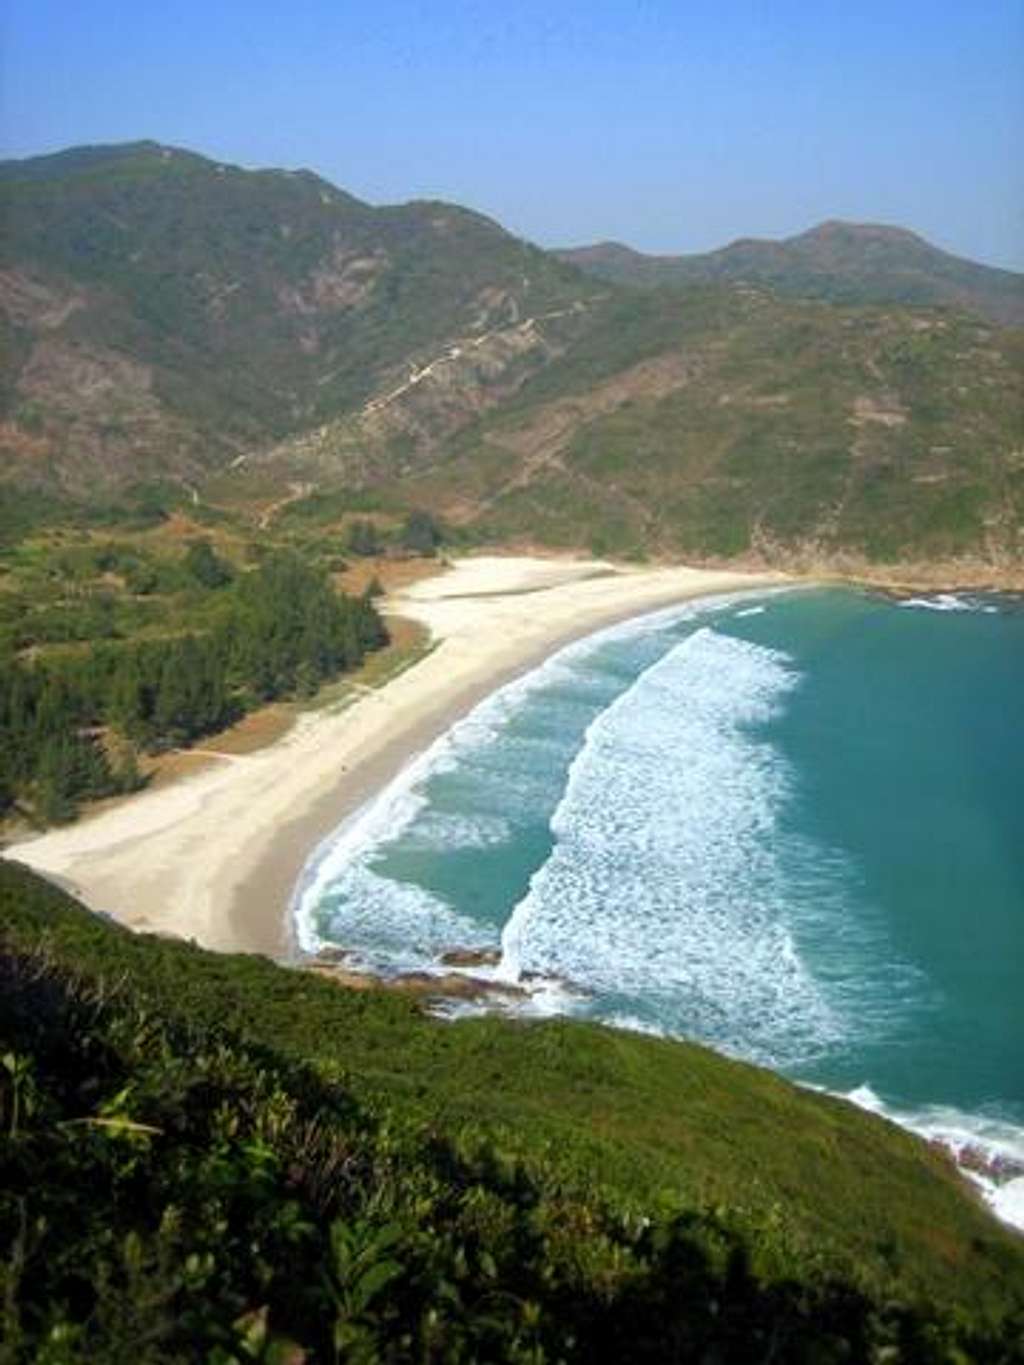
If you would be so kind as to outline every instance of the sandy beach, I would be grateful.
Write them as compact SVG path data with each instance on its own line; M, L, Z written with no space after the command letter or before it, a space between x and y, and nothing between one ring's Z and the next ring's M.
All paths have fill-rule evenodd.
M687 599L778 584L781 576L673 567L625 568L591 560L483 556L463 560L389 598L384 610L424 622L436 643L428 654L391 681L340 709L307 713L282 740L256 753L227 757L170 787L145 793L76 824L12 845L6 855L64 881L85 903L134 929L176 935L215 950L286 956L292 952L288 905L305 863L316 846L429 743L494 688L541 662L554 648L614 622Z

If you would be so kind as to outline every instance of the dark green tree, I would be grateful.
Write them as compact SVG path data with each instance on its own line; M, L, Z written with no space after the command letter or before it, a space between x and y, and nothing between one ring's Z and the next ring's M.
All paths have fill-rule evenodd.
M400 533L399 542L403 548L418 555L434 556L443 539L441 530L438 524L430 514L421 510L414 510L408 515Z
M13 775L9 770L7 757L3 750L0 750L0 816L5 815L13 805L16 797L16 790Z
M224 587L233 580L234 574L230 565L215 553L209 541L204 539L198 539L190 542L184 558L184 567L194 580L203 587L214 590Z
M75 767L70 745L66 736L55 736L46 742L42 749L39 760L36 799L36 807L43 820L48 823L65 823L74 819L79 810L75 798Z
M106 713L110 722L125 736L133 738L143 738L148 730L148 709L139 656L137 650L125 650L114 667L108 686Z
M139 769L137 757L134 747L127 743L122 745L117 755L117 760L112 772L113 780L120 792L134 792L144 786L146 781Z
M383 544L379 531L372 521L364 519L352 521L348 529L346 537L346 547L352 554L362 557L370 557L378 555L382 552Z

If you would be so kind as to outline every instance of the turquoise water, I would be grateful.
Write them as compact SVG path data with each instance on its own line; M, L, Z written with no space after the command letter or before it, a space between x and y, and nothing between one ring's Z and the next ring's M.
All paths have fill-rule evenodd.
M303 943L338 942L375 970L432 969L450 948L486 947L502 951L496 976L529 984L531 1010L563 1012L696 1039L891 1112L917 1127L1024 1156L1024 725L1024 609L1013 598L943 596L900 604L849 590L783 592L674 609L578 642L477 708L323 848L308 870L297 913Z

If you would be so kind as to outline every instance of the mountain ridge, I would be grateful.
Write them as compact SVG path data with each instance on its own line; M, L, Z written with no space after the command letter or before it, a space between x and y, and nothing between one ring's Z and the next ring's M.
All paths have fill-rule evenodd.
M581 276L471 210L430 200L375 209L308 172L246 171L190 153L145 142L107 148L78 149L0 168L4 207L0 250L4 312L8 417L18 418L18 398L48 409L58 470L74 465L74 448L85 449L89 471L73 472L72 483L119 476L119 466L143 463L153 474L164 464L191 476L251 448L354 408L399 378L425 351L593 292ZM116 380L130 424L145 427L141 441L122 436L109 402L94 418L88 408L100 385L91 372L114 369L127 356L134 368ZM163 421L166 429L158 450L154 433Z
M557 257L608 281L650 288L724 280L758 283L795 297L820 297L842 302L897 302L968 309L1000 325L1024 324L1024 274L972 261L935 247L916 231L897 225L827 219L800 233L779 239L741 237L708 253L647 254L615 241L556 250Z
M742 240L699 260L702 278L673 277L654 289L602 279L533 246L475 211L432 199L374 208L307 171L244 170L156 142L71 150L0 167L0 483L88 503L136 483L168 482L231 510L260 497L271 507L294 485L384 493L403 510L422 505L473 538L633 555L829 560L1020 562L1024 514L1024 336L950 300L992 286L993 272L940 253L908 230L831 221L781 245Z

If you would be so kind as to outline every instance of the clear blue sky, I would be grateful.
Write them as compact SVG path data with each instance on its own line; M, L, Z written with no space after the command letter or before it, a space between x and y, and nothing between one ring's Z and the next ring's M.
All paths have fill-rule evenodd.
M456 200L483 211L544 246L614 238L654 251L705 250L742 235L787 236L829 216L904 224L959 254L1024 270L1024 0L746 0L570 0L446 0L380 0L374 5L335 0L171 0L166 5L96 0L8 0L0 20L0 139L4 155L30 155L74 144L152 138L246 165L306 166L375 203L427 196Z

